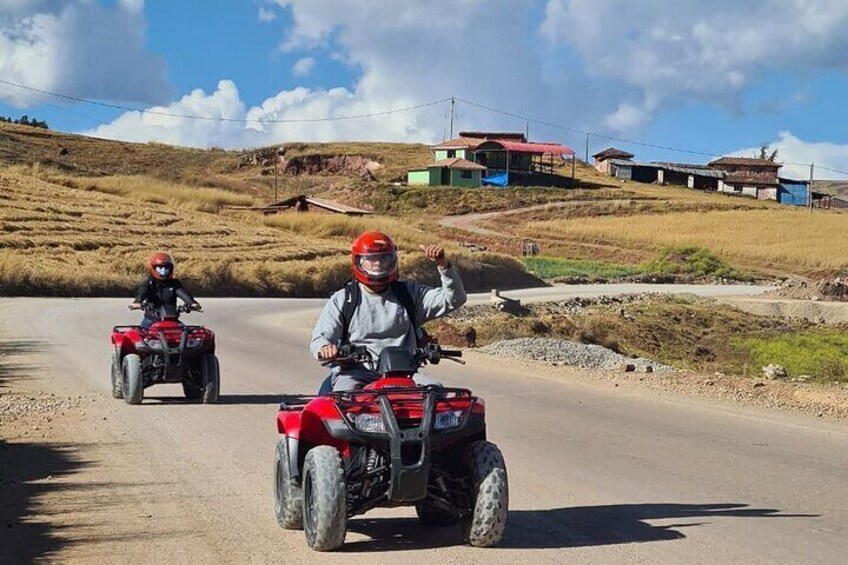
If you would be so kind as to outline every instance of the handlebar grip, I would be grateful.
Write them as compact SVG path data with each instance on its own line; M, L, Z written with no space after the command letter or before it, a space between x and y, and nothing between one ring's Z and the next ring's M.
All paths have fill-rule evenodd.
M440 351L440 352L443 357L462 357L464 353L460 350L444 350L444 349Z

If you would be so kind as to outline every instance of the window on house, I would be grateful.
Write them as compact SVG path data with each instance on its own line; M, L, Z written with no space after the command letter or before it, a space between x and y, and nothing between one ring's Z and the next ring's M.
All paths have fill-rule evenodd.
M464 179L472 179L472 171L468 170L462 170L460 174L461 178Z
M448 150L447 153L447 158L455 158L456 156L456 150Z

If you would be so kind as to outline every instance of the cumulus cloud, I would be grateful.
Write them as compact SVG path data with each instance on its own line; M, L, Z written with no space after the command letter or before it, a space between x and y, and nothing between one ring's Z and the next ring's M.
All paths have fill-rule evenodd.
M292 72L295 76L300 77L306 76L310 74L315 65L315 59L311 57L300 58L292 67Z
M287 10L292 22L281 42L282 51L314 60L317 55L334 57L357 72L354 85L326 83L324 89L289 89L269 98L252 112L292 118L357 115L422 104L454 95L497 108L531 114L553 122L582 120L584 126L603 115L592 110L600 105L610 112L619 103L612 93L601 90L580 92L578 79L569 71L562 69L547 71L541 63L547 59L529 33L540 21L532 5L505 0L468 0L450 3L450 18L445 17L446 2L391 1L392 18L386 18L387 3L350 0L277 0L273 8ZM384 116L377 119L280 126L265 124L260 127L266 140L278 134L282 139L364 139L431 142L449 135L448 105L436 108ZM455 133L461 129L494 128L524 131L524 121L493 114L458 102ZM546 139L564 141L558 131L536 132ZM191 135L192 145L222 144ZM304 72L311 63L301 62L292 71ZM225 145L243 144L242 137ZM118 127L103 129L117 135ZM144 135L141 131L126 132L130 135Z
M378 128L369 127L369 121L343 119L339 121L325 121L327 117L345 118L369 112L369 106L347 89L313 90L300 87L282 92L265 100L258 106L248 108L241 99L236 85L231 80L221 80L214 92L208 94L199 88L170 105L153 107L145 112L127 112L112 122L81 133L96 137L142 142L158 141L182 146L240 148L267 145L283 141L331 141L341 139L372 141L410 138L409 117L400 112L381 117ZM429 139L436 137L436 132L420 126L414 132Z
M779 133L778 139L770 144L770 148L778 150L777 161L785 164L780 171L781 176L799 179L808 179L810 174L809 163L815 163L815 179L848 179L848 175L839 173L834 171L846 171L846 163L848 163L848 144L839 144L827 142L815 142L802 140L787 130ZM742 149L733 153L733 155L751 157L759 154L759 147Z
M774 0L765 11L760 0L644 0L540 0L534 3L505 0L420 1L416 0L262 0L262 8L285 14L290 24L280 42L280 50L298 60L292 68L293 76L305 76L319 57L333 57L356 72L354 84L326 82L321 89L291 88L278 93L253 108L244 108L243 118L266 120L245 125L199 126L172 117L162 122L142 115L135 122L122 119L97 130L110 137L131 136L197 145L238 146L289 140L366 139L431 142L448 136L446 105L417 112L397 113L375 119L274 125L268 119L292 119L365 114L455 96L489 106L581 129L638 135L664 107L684 101L722 103L733 109L740 96L766 69L845 69L842 54L848 46L848 4L842 0ZM473 128L523 131L525 123L518 119L490 113L459 101L455 131ZM210 94L200 93L203 109L194 93L167 108L210 113L209 104L223 101L244 107L232 82ZM583 142L564 130L531 124L531 137L574 144Z
M164 60L146 51L146 23L143 0L120 0L109 8L93 0L0 0L0 76L10 81L40 89L82 97L151 104L164 101L170 93ZM0 100L19 107L25 107L44 100L43 96L34 98L32 93L4 86L0 90Z
M632 103L616 109L607 119L608 126L625 130L633 123L643 123L667 101L681 99L735 104L740 93L757 80L759 74L765 69L783 69L803 71L822 69L846 69L845 52L848 47L848 4L842 0L772 0L766 9L760 0L715 0L710 2L671 0L548 0L541 33L553 45L566 46L577 51L592 75L614 80L622 85L622 91L629 96L639 93L642 118L635 119L638 109Z

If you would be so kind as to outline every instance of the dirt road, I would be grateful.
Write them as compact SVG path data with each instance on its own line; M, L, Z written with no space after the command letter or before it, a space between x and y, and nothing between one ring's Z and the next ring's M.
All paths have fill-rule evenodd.
M468 386L487 400L490 438L501 446L507 460L511 492L511 512L504 546L490 551L464 547L453 530L420 530L410 509L380 510L352 520L343 555L314 553L307 549L302 533L280 530L271 511L271 464L276 435L274 420L278 393L314 391L323 371L306 355L307 336L322 300L205 299L207 313L190 318L217 330L223 382L220 406L186 405L177 386L149 388L142 406L129 406L110 398L108 382L108 335L111 324L135 322L122 300L4 299L0 301L0 389L6 398L23 393L33 406L31 413L2 412L1 492L0 563L40 560L91 563L568 563L843 563L848 551L848 427L845 423L670 396L624 383L621 387L564 369L555 377L536 378L522 367L472 354L466 367L440 366L427 371L447 384ZM38 391L55 395L58 409L43 409Z

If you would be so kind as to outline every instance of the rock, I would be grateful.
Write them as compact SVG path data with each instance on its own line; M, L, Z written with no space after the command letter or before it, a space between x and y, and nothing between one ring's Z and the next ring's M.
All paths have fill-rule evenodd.
M762 369L763 377L768 380L783 379L787 378L788 374L784 366L773 364L766 365Z
M752 384L753 388L758 388L766 386L766 383L765 383L761 381L757 381Z
M633 364L626 363L624 364L623 365L623 371L626 372L635 372L637 367Z
M798 376L790 379L791 382L795 382L804 383L809 382L813 380L813 377L810 375L800 375Z

